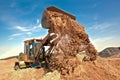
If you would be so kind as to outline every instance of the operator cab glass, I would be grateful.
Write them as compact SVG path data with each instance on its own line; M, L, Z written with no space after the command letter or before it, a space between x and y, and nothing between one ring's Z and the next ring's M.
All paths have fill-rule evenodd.
M24 53L28 54L28 55L30 59L34 59L36 50L37 50L39 43L40 45L40 40L38 40L32 39L34 40L25 41L24 46Z

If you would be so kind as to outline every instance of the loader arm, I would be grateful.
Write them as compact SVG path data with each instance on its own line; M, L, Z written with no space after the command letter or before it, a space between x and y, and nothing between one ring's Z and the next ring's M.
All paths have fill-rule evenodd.
M36 58L39 52L39 51L46 42L50 36L50 33L48 33L47 36L46 35L42 42L38 45L38 48L35 53L35 58Z

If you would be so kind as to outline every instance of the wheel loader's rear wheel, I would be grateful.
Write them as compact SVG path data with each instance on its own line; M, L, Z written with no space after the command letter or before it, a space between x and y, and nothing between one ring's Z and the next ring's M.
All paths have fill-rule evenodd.
M21 69L20 68L19 64L15 64L14 69L15 70Z

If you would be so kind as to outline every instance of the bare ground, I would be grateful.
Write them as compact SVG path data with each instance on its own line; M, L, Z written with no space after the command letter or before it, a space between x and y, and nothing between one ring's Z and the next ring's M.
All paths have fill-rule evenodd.
M96 62L93 62L89 61L83 62L75 69L73 73L66 75L61 75L57 72L56 71L51 73L48 73L46 74L43 68L38 69L32 68L23 69L16 71L13 69L14 63L14 62L18 60L14 58L15 59L1 60L0 63L0 80L57 80L55 79L60 80L58 79L65 80L120 80L120 58L102 58L98 57Z

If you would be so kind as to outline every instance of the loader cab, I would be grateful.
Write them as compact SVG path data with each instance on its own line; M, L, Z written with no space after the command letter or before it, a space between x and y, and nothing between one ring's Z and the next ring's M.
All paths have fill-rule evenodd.
M38 46L42 41L42 39L32 39L24 41L24 53L27 54L29 60L30 59L34 59L35 57L35 53L38 48Z

